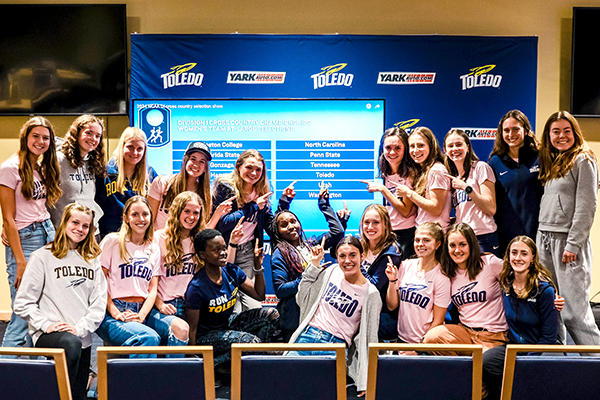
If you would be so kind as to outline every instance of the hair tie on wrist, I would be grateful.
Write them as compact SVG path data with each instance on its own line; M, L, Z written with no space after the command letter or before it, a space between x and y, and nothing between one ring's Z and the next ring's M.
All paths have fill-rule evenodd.
M229 246L233 248L237 248L238 246L238 245L236 242L235 244L230 242L229 245Z
M398 281L398 279L394 279L396 280L390 280L389 282L393 283L394 282Z

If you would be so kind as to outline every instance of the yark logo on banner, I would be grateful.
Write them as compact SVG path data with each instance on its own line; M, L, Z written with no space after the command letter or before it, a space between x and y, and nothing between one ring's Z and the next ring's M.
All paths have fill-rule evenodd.
M145 132L148 138L147 143L148 147L161 147L167 144L170 140L170 110L167 108L143 108L140 112L141 129Z
M338 72L347 66L346 62L337 64L321 68L322 71L319 73L311 75L314 85L314 89L322 88L328 86L343 86L350 87L352 84L354 78L354 74L338 73Z
M411 120L402 121L395 123L394 126L399 128L405 130L407 133L411 131L411 127L415 126L420 120L421 119L409 119Z
M407 85L412 84L433 84L435 80L436 73L414 72L379 72L377 84Z
M163 88L165 89L183 85L192 86L201 86L203 79L204 75L201 73L187 72L194 68L198 63L186 63L188 64L179 65L171 67L171 71L160 76L163 81Z
M240 84L282 84L285 82L286 72L250 71L229 71L227 77L227 83Z
M462 91L478 87L490 87L499 88L500 84L502 80L502 76L498 75L486 74L490 71L496 67L496 65L488 65L470 69L470 73L465 75L460 76L462 83Z
M475 140L490 139L494 140L496 138L497 128L451 128L454 129L459 129L465 132L471 140Z

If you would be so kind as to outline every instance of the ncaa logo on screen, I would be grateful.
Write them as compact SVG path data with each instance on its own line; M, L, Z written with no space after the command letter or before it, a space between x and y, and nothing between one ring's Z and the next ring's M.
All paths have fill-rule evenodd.
M472 140L477 140L492 139L492 140L496 138L497 128L451 128L454 129L458 129L464 131L468 136Z
M347 66L346 62L333 65L321 68L322 71L316 74L311 75L314 85L314 89L317 89L329 86L343 86L350 87L352 84L355 75L346 73L338 72L342 70Z
M460 76L462 83L462 90L471 89L481 87L488 87L499 88L502 80L502 76L498 75L488 74L488 72L494 69L497 65L488 65L484 66L471 68L469 73L465 75Z
M148 147L162 147L170 141L170 110L166 108L146 108L140 111L140 116L141 128L145 133L147 137L147 143Z
M178 86L201 86L204 75L201 73L187 72L194 68L198 63L189 63L170 67L171 71L160 76L163 81L163 88L166 89Z

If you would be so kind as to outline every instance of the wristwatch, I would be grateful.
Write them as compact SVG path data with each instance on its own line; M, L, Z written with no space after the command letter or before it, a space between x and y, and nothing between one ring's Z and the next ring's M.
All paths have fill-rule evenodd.
M473 188L471 186L467 186L464 191L466 191L464 192L468 195L472 193L473 192Z

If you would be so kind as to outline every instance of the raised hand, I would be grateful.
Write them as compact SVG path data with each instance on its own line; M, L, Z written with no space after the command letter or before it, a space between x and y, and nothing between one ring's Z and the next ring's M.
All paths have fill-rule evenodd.
M329 186L326 185L324 181L323 180L320 184L319 198L329 198Z
M381 192L385 190L385 186L382 184L375 182L366 181L360 180L359 182L363 183L367 185L367 189L370 193L377 192Z
M343 201L344 207L344 208L340 210L337 210L337 213L340 220L348 220L352 211L353 210L348 210L347 204L345 200Z
M242 238L244 234L243 231L242 227L243 223L245 217L243 215L238 221L238 222L232 231L230 237L230 243L233 244L237 244Z
M261 196L256 199L256 202L260 210L264 209L268 202L270 197L272 196L273 192L269 192Z
M316 245L311 248L311 257L312 255L311 261L314 265L318 267L323 259L324 257L324 250L325 238L324 236L321 242L321 243Z
M259 245L259 240L258 237L255 241L254 256L254 262L255 268L262 266L263 262L264 254L263 247Z
M283 190L283 195L287 196L287 197L292 199L295 197L296 193L294 189L294 186L297 182L297 180L295 180Z
M233 201L237 198L234 196L230 198L225 200L216 207L215 212L214 214L218 216L219 218L224 215L228 214L231 210Z
M398 268L394 265L392 260L390 256L388 256L388 262L385 271L387 277L390 282L396 280L397 280Z

